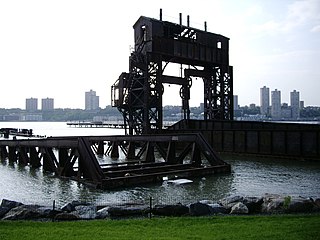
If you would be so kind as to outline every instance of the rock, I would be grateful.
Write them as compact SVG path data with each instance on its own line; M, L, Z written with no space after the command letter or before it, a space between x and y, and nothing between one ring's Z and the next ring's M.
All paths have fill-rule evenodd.
M145 215L150 212L150 208L145 206L129 206L131 207L126 206L124 207L109 207L108 212L110 217L116 217L133 216L141 216Z
M5 207L10 209L23 205L22 203L18 202L5 199L3 199L2 198L1 207Z
M97 211L96 215L96 219L104 219L108 217L109 215L109 207L105 207Z
M96 217L96 206L84 206L80 205L75 207L75 211L76 215L77 215L82 219L95 219Z
M231 209L230 214L248 214L249 212L249 211L246 205L240 202L236 203Z
M71 213L69 212L75 211L75 207L72 203L68 203L63 206L61 208L62 211L65 211Z
M203 216L212 214L212 209L209 205L198 202L196 203L190 204L189 208L190 214L190 215L195 216Z
M320 198L318 198L314 200L314 203L315 211L320 211Z
M37 210L40 214L42 218L54 218L55 215L59 213L61 213L61 211L59 210L53 210L52 207L46 206L41 206L37 208Z
M241 196L230 196L232 197L227 197L225 198L220 200L219 203L220 204L228 210L226 211L230 211L233 206L239 202L242 202L243 201L243 197Z
M228 212L226 208L217 203L211 204L203 204L205 203L197 202L199 203L190 204L189 208L190 210L190 215L197 216L202 216L216 214L225 214Z
M249 211L249 213L260 213L261 211L262 206L263 202L263 198L261 197L244 197L242 201L242 203L246 205Z
M308 198L298 197L291 197L290 200L289 204L284 206L285 208L285 212L290 213L308 213L313 211L315 207L315 204L312 199Z
M228 210L224 207L217 203L213 204L208 204L211 208L211 213L214 214L227 214L228 212Z
M5 216L5 214L9 212L11 210L7 207L1 207L0 205L0 219Z
M240 202L244 199L243 198L242 196L235 195L237 196L232 196L224 198L219 201L222 205L227 205L231 203L235 203Z
M279 195L274 195L272 196L268 195L268 196L264 198L264 201L262 205L261 212L266 213L280 213L284 211L284 207L285 198Z
M71 203L74 207L79 206L87 206L91 205L85 202L82 202L74 200L74 201L71 202Z
M22 205L11 209L3 218L3 220L28 220L37 219L41 217L41 215L39 211L37 210L38 206L32 206Z
M56 215L54 219L57 221L70 221L79 220L80 218L79 216L74 213L72 213L62 212L64 213L60 213Z
M157 205L152 209L152 213L156 215L163 216L181 216L189 214L189 209L188 207L181 204L176 204L174 205Z

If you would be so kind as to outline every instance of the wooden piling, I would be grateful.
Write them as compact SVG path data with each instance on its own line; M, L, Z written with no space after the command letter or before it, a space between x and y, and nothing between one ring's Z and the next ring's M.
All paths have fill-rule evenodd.
M97 153L99 155L104 155L104 141L100 141L98 142Z
M39 154L36 148L37 147L31 147L30 150L30 164L33 168L37 168L41 167L41 159L39 158Z
M111 148L111 152L110 154L111 158L119 158L119 152L118 143L116 142L112 142L111 145L112 143Z

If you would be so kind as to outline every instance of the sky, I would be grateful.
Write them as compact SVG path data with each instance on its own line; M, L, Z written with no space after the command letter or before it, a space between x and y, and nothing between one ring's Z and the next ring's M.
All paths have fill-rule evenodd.
M187 15L190 15L190 26L202 30L206 20L208 32L220 34L230 38L229 54L233 72L234 94L238 96L241 107L253 103L260 105L260 87L267 86L272 90L277 89L281 91L281 102L290 103L290 92L296 90L300 92L300 100L304 101L306 106L320 106L320 0L200 0L196 1L184 0L171 1L167 0L156 1L146 0L124 1L90 0L0 0L0 108L18 108L25 109L25 98L39 98L39 106L42 98L54 98L55 108L84 108L86 91L94 90L100 98L100 108L111 104L111 86L122 72L128 71L130 50L134 43L132 26L141 15L159 19L159 8L163 10L163 20L179 23L179 13L182 13L183 22L186 26ZM163 105L181 105L178 88L165 86ZM202 90L203 84L199 79L192 84L190 106L197 106L203 101Z

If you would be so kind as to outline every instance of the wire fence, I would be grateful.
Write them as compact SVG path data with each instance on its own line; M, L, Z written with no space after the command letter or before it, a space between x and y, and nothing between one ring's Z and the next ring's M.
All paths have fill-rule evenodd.
M189 205L201 201L213 203L214 201L197 197L181 199L180 197L172 196L161 196L156 195L147 197L134 199L130 198L122 198L117 201L105 199L89 201L82 201L74 200L67 203L62 203L57 200L52 200L52 202L44 205L25 203L16 203L16 207L24 208L33 214L26 214L27 217L16 215L16 217L8 217L9 213L0 217L9 220L22 220L32 218L34 212L41 213L35 215L35 218L52 219L52 221L57 220L69 220L70 216L72 216L76 219L111 219L134 218L150 218L156 216L180 216L189 214ZM68 219L58 218L62 213L64 218L68 214Z

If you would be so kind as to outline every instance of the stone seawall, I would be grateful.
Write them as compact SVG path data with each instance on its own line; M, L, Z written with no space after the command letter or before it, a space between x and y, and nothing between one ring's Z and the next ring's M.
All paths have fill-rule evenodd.
M242 214L275 214L316 213L320 213L320 198L313 199L307 197L270 194L266 194L263 196L257 197L237 196L233 196L222 199L216 202L209 200L204 200L184 205L179 203L175 204L166 205L132 204L113 205L113 204L95 206L88 203L83 203L76 201L71 202L60 208L56 208L52 206L26 205L19 202L3 199L0 208L0 219L5 220L36 220L49 221L53 220L57 221L78 220L103 219L112 219L132 217L171 216L199 216L222 215L233 214L237 215Z

